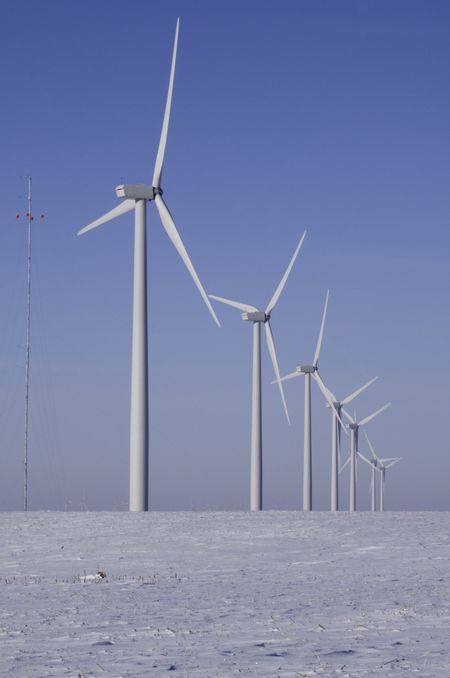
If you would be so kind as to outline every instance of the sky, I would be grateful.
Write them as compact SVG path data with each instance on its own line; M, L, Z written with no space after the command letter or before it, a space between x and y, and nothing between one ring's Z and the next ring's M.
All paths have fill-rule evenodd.
M0 165L0 511L21 509L24 406L27 175L33 175L33 209L46 217L33 222L29 475L29 509L126 509L128 500L128 469L133 227L132 213L77 239L76 231L116 205L115 185L151 181L163 114L176 18L181 20L175 87L164 171L164 194L189 253L207 292L263 307L269 301L305 228L304 245L271 320L282 375L294 370L297 364L312 361L326 289L330 290L329 310L319 366L325 383L341 398L378 374L379 379L351 405L362 418L391 400L393 405L366 426L378 456L403 458L387 475L386 508L397 510L449 510L450 440L449 297L450 215L450 6L446 1L396 0L330 2L205 0L58 2L17 2L3 5L0 29L1 86ZM148 209L150 437L150 508L154 510L248 509L249 501L251 330L234 309L215 304L223 328L217 329L150 203ZM303 380L287 382L285 391L292 423L286 423L265 344L262 348L264 508L297 510L301 505L303 425ZM327 511L330 498L331 416L313 383L313 508ZM368 509L370 468L358 467L358 506ZM341 507L348 508L348 473L340 477ZM361 452L369 452L362 435Z

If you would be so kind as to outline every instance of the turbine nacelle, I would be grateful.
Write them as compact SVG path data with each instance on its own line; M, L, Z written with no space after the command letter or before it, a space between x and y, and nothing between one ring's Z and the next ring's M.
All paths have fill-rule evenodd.
M317 370L317 366L313 365L299 365L296 367L296 371L300 373L307 374L313 374L318 371Z
M122 198L136 200L142 200L151 201L155 199L156 194L162 194L162 189L157 189L152 186L144 184L127 185L123 184L116 187L115 190L117 197Z
M245 312L240 315L244 321L259 322L266 323L270 319L270 315L262 311L257 311L253 312Z
M359 424L355 423L349 423L348 426L351 430L357 430L359 428Z

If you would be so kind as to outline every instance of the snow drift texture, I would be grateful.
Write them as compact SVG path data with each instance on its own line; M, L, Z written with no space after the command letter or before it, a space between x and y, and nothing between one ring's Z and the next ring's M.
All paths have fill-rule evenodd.
M446 513L350 514L264 512L260 514L238 513L38 513L1 515L0 549L0 676L154 676L173 675L208 678L218 676L392 676L448 677L450 673L449 644L450 600L450 515Z

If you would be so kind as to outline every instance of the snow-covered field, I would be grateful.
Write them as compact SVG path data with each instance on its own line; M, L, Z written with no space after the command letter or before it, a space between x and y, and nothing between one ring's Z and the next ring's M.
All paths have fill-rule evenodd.
M450 513L341 514L288 512L238 513L37 513L3 513L0 517L0 676L65 676L155 676L172 675L208 678L218 676L391 676L450 677Z

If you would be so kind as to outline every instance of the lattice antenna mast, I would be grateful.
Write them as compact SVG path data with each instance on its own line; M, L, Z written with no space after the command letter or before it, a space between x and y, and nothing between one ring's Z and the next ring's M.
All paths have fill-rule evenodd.
M27 297L26 320L26 349L25 372L25 409L24 452L24 482L23 505L24 512L28 510L28 445L29 423L29 393L30 371L30 340L31 318L31 276L32 232L31 227L33 218L32 213L32 177L28 175L28 211L26 215L28 222L28 237L27 260Z
M34 219L32 212L32 177L28 175L28 210L25 216L28 223L27 269L27 293L26 316L26 344L25 367L25 407L24 430L23 482L23 510L28 511L28 454L29 432L29 404L30 382L30 356L31 334L31 290L32 256L32 222ZM20 219L20 214L16 214L16 218ZM40 214L41 218L44 218L44 214Z

